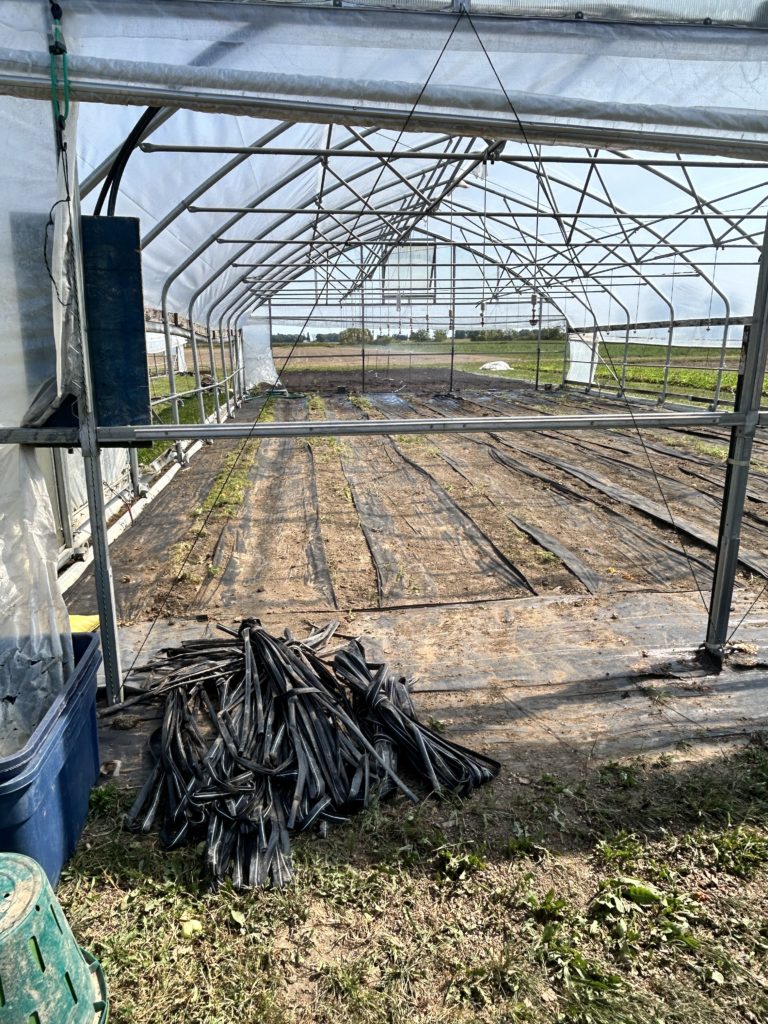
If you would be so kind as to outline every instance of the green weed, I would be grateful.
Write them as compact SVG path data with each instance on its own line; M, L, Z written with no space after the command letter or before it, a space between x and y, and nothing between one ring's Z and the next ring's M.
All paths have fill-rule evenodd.
M476 873L483 870L488 864L477 854L470 852L463 852L449 848L444 848L436 851L435 862L435 876L438 881L458 882L466 880Z
M373 405L369 399L360 395L353 394L349 396L349 400L352 405L359 410L365 413L370 413L373 409Z
M551 887L542 897L531 891L523 897L522 904L526 909L530 918L541 924L562 921L569 917L571 913L568 900L564 897L557 895Z
M244 445L228 453L211 487L202 504L196 511L197 516L205 517L211 512L226 519L236 513L242 505L251 470L259 447L259 441L246 441Z
M312 395L308 402L308 411L310 415L316 418L325 418L327 407L325 400L319 395Z
M529 981L521 972L519 966L519 958L513 948L506 945L499 956L490 958L478 964L459 968L450 980L446 993L446 1003L468 1004L480 1009L500 1000L517 999L528 991Z
M636 765L616 762L610 762L600 768L599 773L602 781L608 785L613 785L623 789L629 789L633 788L638 784L639 778L638 769Z
M688 855L693 864L704 866L717 871L722 871L740 878L751 878L764 865L768 862L768 836L747 825L741 825L710 833L704 829L696 829L678 850L678 854Z

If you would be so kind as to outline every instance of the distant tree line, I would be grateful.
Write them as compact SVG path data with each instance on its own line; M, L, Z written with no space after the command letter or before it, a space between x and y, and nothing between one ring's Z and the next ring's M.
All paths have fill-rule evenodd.
M304 335L277 333L273 333L271 337L273 344L292 344L310 340L308 335Z
M422 328L405 333L388 334L380 333L375 336L369 328L351 327L335 332L316 333L314 341L318 343L366 344L385 344L393 342L411 341L418 344L433 343L441 344L449 340L447 332L441 329L430 330ZM560 326L542 327L540 336L537 328L513 329L491 328L479 330L469 330L457 328L456 339L474 342L529 340L536 340L539 336L545 341L565 339L565 334ZM272 336L273 344L292 344L311 340L308 335L302 335L277 333Z
M456 337L472 341L525 340L536 340L539 336L544 340L561 340L565 338L564 331L558 326L542 327L540 336L537 327L516 330L493 328L481 330L465 330L457 328Z

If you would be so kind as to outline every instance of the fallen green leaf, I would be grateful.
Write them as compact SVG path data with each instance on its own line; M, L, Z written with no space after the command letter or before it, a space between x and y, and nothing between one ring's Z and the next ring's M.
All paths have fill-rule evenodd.
M185 938L189 938L202 931L204 929L201 921L197 919L190 919L182 923L182 934Z

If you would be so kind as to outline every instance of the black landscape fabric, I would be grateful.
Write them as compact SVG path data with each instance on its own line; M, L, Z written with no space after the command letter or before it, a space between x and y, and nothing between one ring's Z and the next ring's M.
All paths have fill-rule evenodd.
M167 649L147 669L156 679L137 702L163 702L163 722L150 741L156 765L126 818L127 827L148 832L159 822L161 841L170 849L189 841L205 840L207 863L216 884L229 878L235 888L287 884L291 878L291 834L314 829L321 833L395 790L415 802L418 798L400 775L401 768L435 794L450 792L466 795L498 774L501 766L494 760L453 743L417 719L410 696L410 684L383 665L368 664L360 643L353 641L332 655L320 656L339 625L334 622L298 642L288 630L283 638L271 635L255 620L245 620L237 631L223 628L227 638L183 642L179 648Z

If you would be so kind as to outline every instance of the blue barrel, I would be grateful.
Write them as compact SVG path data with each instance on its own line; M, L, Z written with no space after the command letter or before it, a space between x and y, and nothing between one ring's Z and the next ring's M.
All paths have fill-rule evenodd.
M96 673L101 660L99 634L73 634L75 671L23 748L9 757L0 758L0 851L20 853L34 858L45 871L52 886L57 883L62 867L74 851L87 817L90 792L98 777L99 761L96 713Z

